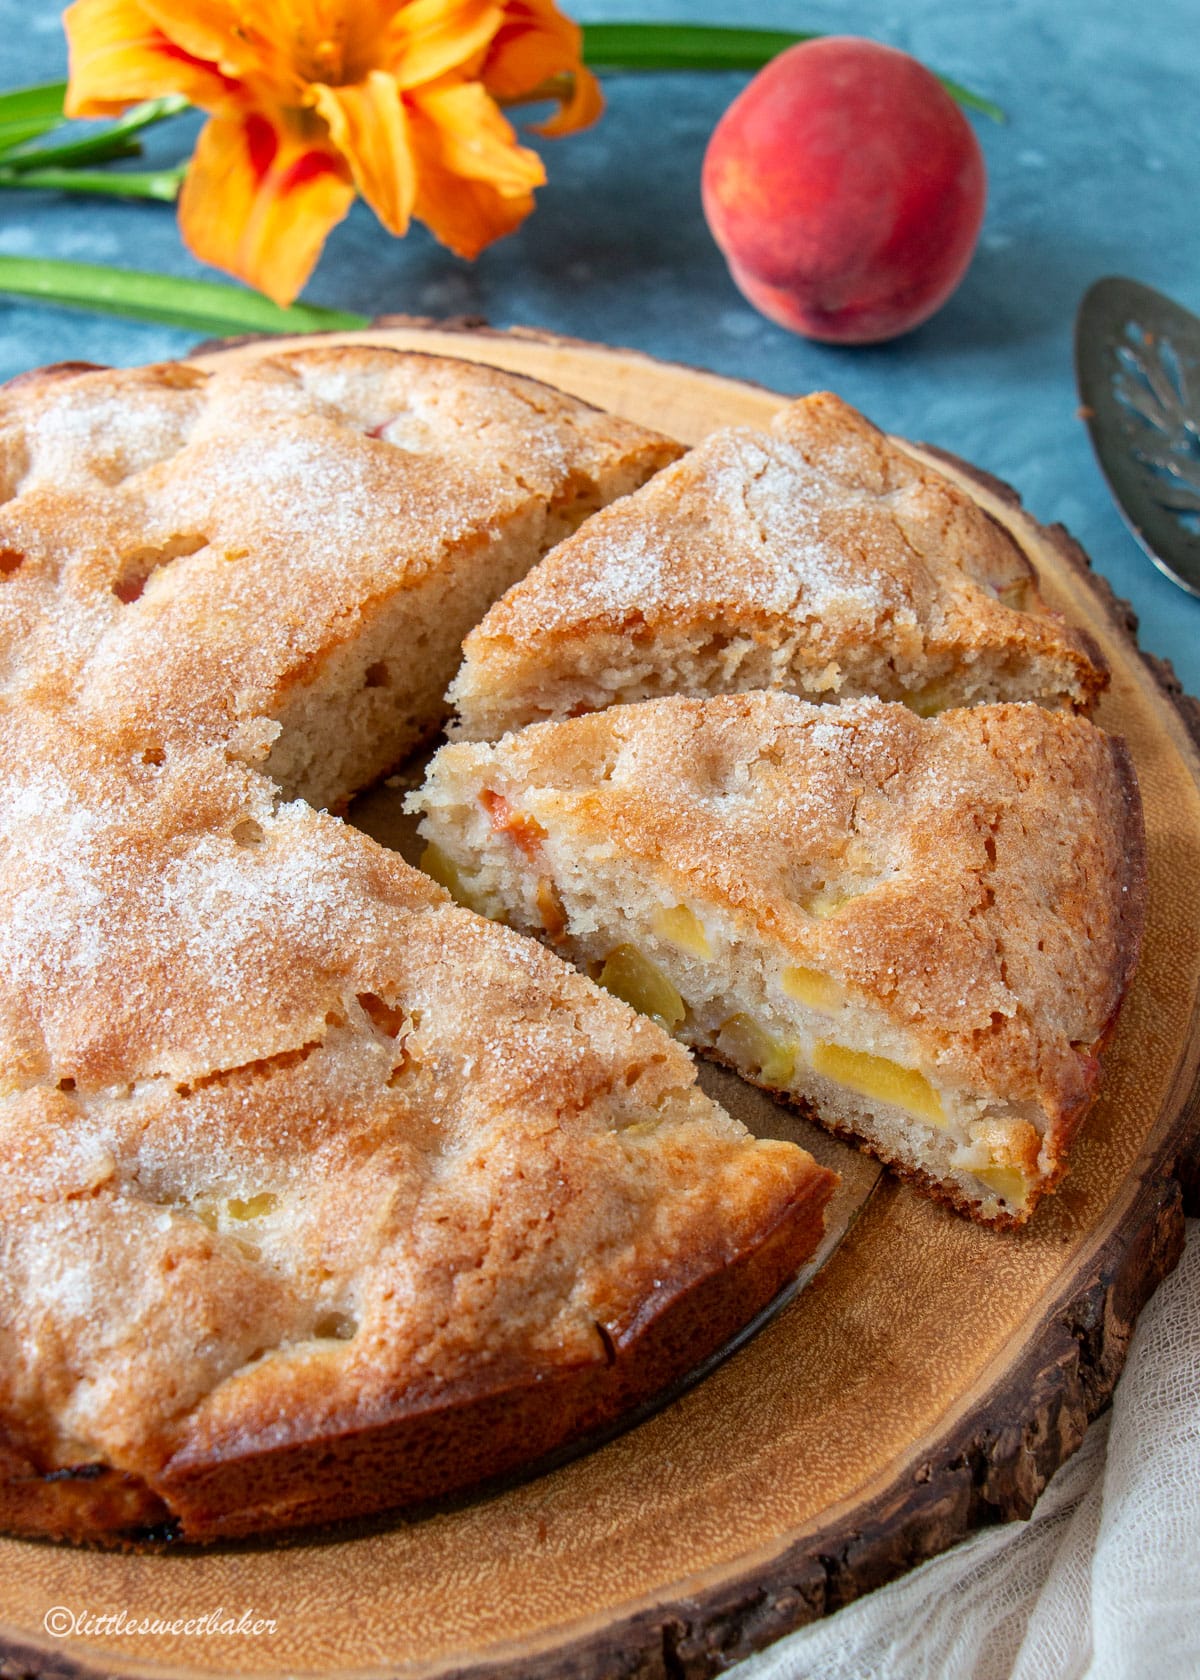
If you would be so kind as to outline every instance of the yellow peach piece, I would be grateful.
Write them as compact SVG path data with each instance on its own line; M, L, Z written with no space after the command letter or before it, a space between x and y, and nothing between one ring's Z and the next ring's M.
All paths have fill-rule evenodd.
M273 1193L263 1192L246 1199L230 1198L226 1204L229 1215L232 1219L241 1221L255 1219L269 1215L278 1205L278 1199Z
M663 906L656 907L651 918L651 926L654 933L685 952L706 959L713 954L704 928L698 917L685 905L680 904L672 908Z
M974 1176L990 1189L1011 1208L1018 1208L1025 1202L1028 1188L1025 1176L1019 1169L1011 1166L995 1166L976 1170Z
M1029 606L1030 583L1028 579L1021 578L1000 588L997 592L997 598L1004 605L1012 610L1024 612Z
M653 1137L658 1131L661 1124L661 1118L656 1116L634 1122L621 1128L620 1136L625 1139L639 1139Z
M814 919L823 920L832 916L854 897L860 895L831 889L824 889L806 902L803 907Z
M610 953L598 978L599 985L635 1009L655 1020L670 1032L684 1021L686 1010L679 993L667 977L634 945L626 943L618 946Z
M953 698L941 683L934 682L903 696L904 703L920 717L931 718L954 704Z
M927 1079L917 1070L905 1067L891 1059L827 1042L818 1042L813 1048L812 1065L815 1071L864 1096L902 1108L917 1118L939 1126L946 1122L940 1098Z
M799 1048L796 1044L783 1041L771 1035L757 1022L746 1013L736 1013L722 1025L716 1041L718 1050L739 1066L755 1071L766 1085L778 1088L789 1087L795 1074Z
M469 895L463 885L457 867L444 850L434 842L430 842L425 848L419 861L420 868L436 882L446 888L457 903L468 908L474 908Z
M781 987L787 996L819 1012L829 1014L836 1013L845 1000L845 994L839 983L821 971L803 966L788 966L781 975Z

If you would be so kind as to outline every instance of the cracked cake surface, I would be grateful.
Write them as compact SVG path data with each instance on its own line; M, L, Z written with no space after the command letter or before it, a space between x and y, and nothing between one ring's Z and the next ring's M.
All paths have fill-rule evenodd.
M1019 698L1087 710L1108 679L1098 648L1043 603L1032 564L1011 536L949 480L899 447L842 400L822 392L786 405L764 431L739 426L715 432L636 493L592 520L503 596L465 640L463 663L450 692L457 709L454 734L491 741L513 727L664 695L784 689L816 701L871 695L906 702L924 714L955 705Z
M455 906L443 888L328 812L436 726L462 626L564 529L677 453L670 443L526 380L437 358L319 348L204 373L185 366L31 379L0 398L0 1125L0 1527L85 1540L209 1539L343 1517L441 1494L519 1466L615 1416L695 1366L768 1302L816 1244L833 1178L793 1145L757 1141L700 1092L684 1049L535 943Z
M7 556L0 594L0 679L8 690L74 706L88 734L153 750L220 744L260 759L283 790L319 806L343 801L432 734L446 715L442 696L463 636L496 596L595 508L636 486L679 451L677 445L532 381L432 356L353 347L264 355L209 374L185 364L31 380L0 396L0 547Z
M1136 962L1143 918L1144 842L1137 784L1125 745L1081 717L1023 702L954 709L924 720L903 705L870 699L818 706L784 694L659 699L513 732L494 745L455 742L439 750L411 803L432 846L430 866L467 903L541 937L691 1043L810 1108L832 1129L850 1133L966 1211L999 1224L1022 1220L1065 1170L1070 1143L1098 1086L1099 1058Z

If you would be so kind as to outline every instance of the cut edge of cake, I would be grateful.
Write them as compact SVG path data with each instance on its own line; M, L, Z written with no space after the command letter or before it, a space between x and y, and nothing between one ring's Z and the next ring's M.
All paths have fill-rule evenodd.
M681 451L674 441L535 380L478 363L375 346L317 346L198 366L168 363L126 370L67 367L0 389L0 544L8 553L0 627L10 690L69 694L92 730L170 747L231 742L248 726L252 753L287 796L335 809L426 741L446 718L445 692L466 634L496 598L590 514L635 489Z
M1096 1092L1102 1052L1137 960L1144 914L1145 844L1136 778L1125 744L1081 719L1023 704L947 712L923 721L902 707L867 700L817 708L788 696L753 694L703 700L667 699L510 733L494 746L461 742L442 748L408 808L422 812L427 868L462 901L541 938L697 1049L800 1106L973 1218L1001 1226L1022 1223L1065 1172L1069 1147ZM912 813L894 835L898 874L875 871L868 889L838 857L803 859L809 887L789 904L771 883L801 870L782 792L757 828L738 832L744 782L723 816L692 790L693 762L752 778L756 739L764 761L789 758L786 737L821 727L832 738L847 719L916 745L914 778L923 774L920 737L938 729L950 739L929 777L953 777L955 720L971 720L963 734L1011 731L1018 776L1026 741L1036 770L1041 736L1062 773L1042 799L1016 793L1005 812L979 768L989 748L972 739L964 776L982 781L977 809L961 794L948 858L932 855ZM886 797L868 784L834 791L855 812ZM1021 950L1005 953L1003 939L1021 917L1035 925ZM936 822L936 785L912 807L930 827ZM728 725L738 742L732 763L714 743ZM822 749L838 782L834 737ZM1058 984L1064 995L1060 1022L1049 1000ZM792 792L800 810L811 791L799 781ZM956 960L965 996L954 999Z
M1087 633L1068 624L1042 601L1035 567L1014 536L944 475L912 456L839 398L820 392L787 405L764 433L738 427L714 433L620 504L595 516L499 600L464 642L462 665L448 695L456 709L451 738L494 740L511 728L674 693L695 695L774 689L830 701L869 695L903 701L923 716L954 705L1025 699L1089 711L1109 679L1101 651Z

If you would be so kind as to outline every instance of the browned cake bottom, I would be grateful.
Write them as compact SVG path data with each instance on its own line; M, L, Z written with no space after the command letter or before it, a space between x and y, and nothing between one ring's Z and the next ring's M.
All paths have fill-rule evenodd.
M9 1532L115 1546L211 1541L362 1517L451 1495L537 1462L569 1442L591 1436L681 1380L724 1346L776 1297L814 1252L822 1236L824 1211L837 1178L815 1163L791 1202L730 1263L678 1278L668 1298L657 1301L619 1337L606 1339L607 1359L588 1361L540 1378L526 1370L490 1374L487 1382L459 1384L451 1393L406 1394L390 1412L355 1430L271 1452L230 1453L214 1461L171 1464L153 1483L100 1464L84 1464L44 1474L0 1444L0 1527Z

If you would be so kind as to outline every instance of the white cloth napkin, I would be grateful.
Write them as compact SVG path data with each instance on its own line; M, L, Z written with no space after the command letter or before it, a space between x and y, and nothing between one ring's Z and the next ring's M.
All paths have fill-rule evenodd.
M729 1670L731 1680L1197 1680L1200 1675L1200 1221L1190 1221L1185 1256L1141 1316L1109 1414L1092 1424L1082 1446L1049 1483L1030 1521L989 1529L899 1580Z

